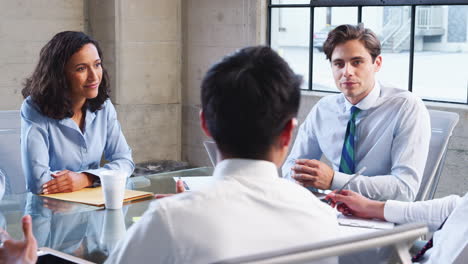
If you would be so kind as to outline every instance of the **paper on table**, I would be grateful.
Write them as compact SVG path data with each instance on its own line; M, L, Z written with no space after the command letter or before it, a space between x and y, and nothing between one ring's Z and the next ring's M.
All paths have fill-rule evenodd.
M215 179L211 176L192 176L190 177L181 177L181 178L189 188L187 191L198 190L211 183ZM176 181L176 183L179 179L179 177L173 177L174 181Z
M98 207L104 206L104 196L102 191L102 187L95 188L85 188L81 190L73 192L42 195L40 196L47 197L67 201L81 203L96 206L100 206ZM140 191L130 190L126 189L124 197L124 202L127 202L148 197L152 197L154 193Z
M376 219L364 219L352 216L346 216L340 213L337 217L338 217L338 223L341 225L357 227L369 228L378 229L393 229L394 227L394 223L384 221Z

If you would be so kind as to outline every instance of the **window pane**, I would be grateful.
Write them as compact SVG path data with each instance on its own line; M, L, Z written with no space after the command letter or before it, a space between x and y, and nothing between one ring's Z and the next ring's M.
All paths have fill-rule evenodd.
M302 75L304 79L302 87L304 89L308 89L309 55L309 44L310 12L310 8L272 8L271 31L271 47L277 51L289 64L296 73Z
M411 33L411 8L408 6L398 6L394 7L364 7L362 11L362 21L367 29L369 28L378 36L382 46L382 67L377 76L379 80L386 84L391 85L397 88L408 90L409 66L410 35Z
M425 99L459 102L467 103L468 73L468 6L418 6L416 12L415 47L413 88L413 92Z
M329 62L323 52L323 43L326 39L329 31L341 24L357 24L357 7L321 7L314 9L314 34L312 38L314 44L313 55L313 90L332 91L338 91L335 85Z
M310 2L310 0L272 0L271 3L275 5L278 4L309 4Z

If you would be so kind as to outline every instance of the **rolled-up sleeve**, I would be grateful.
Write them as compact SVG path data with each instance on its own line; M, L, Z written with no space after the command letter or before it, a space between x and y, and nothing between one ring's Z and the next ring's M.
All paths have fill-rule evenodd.
M435 231L451 213L460 202L462 198L456 195L451 195L446 197L432 200L415 202L406 202L390 200L387 201L384 208L384 217L387 221L401 224L418 222L427 224L431 232Z

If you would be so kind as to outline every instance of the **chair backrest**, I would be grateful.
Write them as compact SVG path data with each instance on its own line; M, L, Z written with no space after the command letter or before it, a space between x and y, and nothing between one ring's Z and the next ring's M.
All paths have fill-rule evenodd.
M431 122L431 132L432 130L428 156L420 188L415 200L420 201L431 199L433 198L436 190L445 161L449 140L455 127L459 120L459 116L457 113L434 110L429 110Z
M0 169L5 173L6 179L6 187L5 194L18 193L22 193L26 192L26 184L21 164L21 155L20 138L21 134L20 111L0 111Z
M203 143L205 148L207 152L211 162L214 168L216 165L218 160L217 147L215 142L213 141L204 141Z
M329 257L340 256L372 249L388 246L394 246L397 250L398 256L403 263L411 263L409 252L410 244L419 237L427 233L428 229L424 224L405 224L390 230L379 231L351 236L342 238L338 238L318 243L269 252L261 253L248 256L244 256L221 261L216 263L271 263L309 263L313 261L319 261Z

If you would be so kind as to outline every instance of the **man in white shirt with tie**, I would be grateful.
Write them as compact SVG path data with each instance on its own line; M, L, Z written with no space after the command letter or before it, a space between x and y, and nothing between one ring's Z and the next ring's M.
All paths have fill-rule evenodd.
M304 186L324 190L341 188L360 168L367 167L363 175L369 177L358 177L346 187L372 199L383 200L391 199L407 201L413 201L419 189L427 157L431 132L429 114L422 101L408 91L384 86L376 80L375 75L382 67L381 45L374 33L360 25L356 26L350 25L341 25L332 30L324 44L324 51L330 63L336 85L342 93L322 98L313 108L300 128L292 149L282 168L283 177L293 180ZM332 167L320 161L322 155L331 162Z

